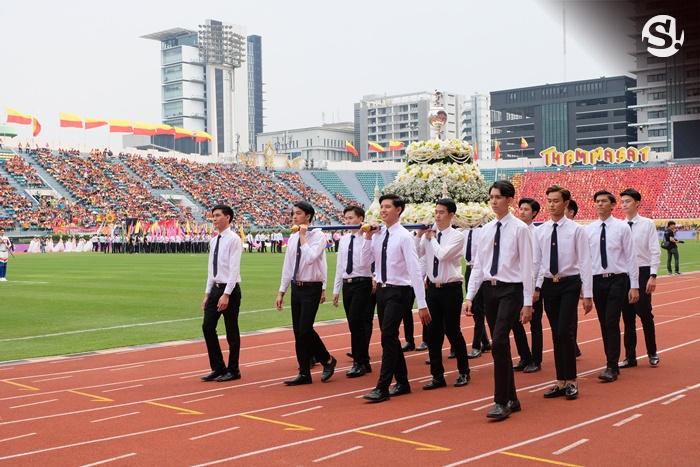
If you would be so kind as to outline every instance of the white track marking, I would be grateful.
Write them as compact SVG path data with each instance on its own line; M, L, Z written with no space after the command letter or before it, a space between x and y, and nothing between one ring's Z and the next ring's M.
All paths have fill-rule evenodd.
M642 416L642 414L635 414L631 416L617 422L611 426L618 427L622 426Z
M281 417L287 417L289 416L307 412L322 408L324 406L319 405L317 406L316 406L304 409L289 413L281 415Z
M685 397L685 394L680 394L664 402L662 402L662 405L668 405L676 401Z
M119 391L123 390L130 389L143 386L143 384L138 384L134 385L123 387L106 390L101 391L101 392L106 393Z
M0 439L0 442L5 442L23 438L31 436L36 435L36 433L26 433L28 434L20 435L8 438Z
M46 400L37 402L19 405L9 407L10 409L14 409L31 406L37 405L44 404L57 401L59 399L49 399L51 400Z
M441 423L441 420L436 420L431 422L430 422L408 429L401 431L402 434L406 434L431 426Z
M207 397L199 398L191 400L185 401L182 403L185 404L192 403L215 398L222 397L225 395L223 394L218 394L216 395L209 396Z
M556 451L552 452L553 455L560 455L583 444L587 443L590 439L583 438Z
M91 467L104 464L118 460L134 456L137 454L132 452L132 453L127 454L107 459L88 464L83 465L80 467Z
M217 431L189 438L189 440L196 440L215 435L235 430L239 429L239 426L236 426L232 427Z
M316 459L311 462L316 463L331 459L363 448L363 446L354 446L354 447L341 451L332 454Z
M137 412L132 412L124 414L109 417L93 420L92 419L91 423L96 423L100 422L128 416L139 414L141 412L135 411Z

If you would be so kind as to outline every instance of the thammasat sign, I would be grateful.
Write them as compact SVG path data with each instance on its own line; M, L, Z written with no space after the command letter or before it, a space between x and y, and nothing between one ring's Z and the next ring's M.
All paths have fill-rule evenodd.
M579 148L562 152L557 151L556 146L552 146L540 152L540 156L543 157L546 166L570 166L579 163L583 165L595 165L601 162L612 164L620 164L628 162L640 162L645 163L649 161L650 147L646 146L638 149L634 147L622 147L615 149L608 147L604 148L600 147L590 150L586 150Z

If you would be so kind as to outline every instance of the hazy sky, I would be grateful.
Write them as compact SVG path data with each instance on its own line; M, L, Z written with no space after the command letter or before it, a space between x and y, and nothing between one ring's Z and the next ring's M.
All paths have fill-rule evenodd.
M197 28L207 17L245 26L248 34L262 35L266 131L320 124L324 113L326 122L353 119L353 103L366 94L389 94L438 89L465 94L571 80L626 74L633 66L622 52L613 56L601 44L604 31L596 31L596 22L583 19L572 4L568 13L566 77L562 49L561 6L540 0L440 1L359 0L347 1L264 0L194 1L56 1L38 0L3 2L0 18L2 29L2 73L0 79L0 108L10 107L38 116L46 139L105 145L118 142L103 129L90 130L58 129L59 111L94 117L160 122L160 78L159 43L138 38L142 35L174 27ZM29 135L28 129L21 128L20 141Z

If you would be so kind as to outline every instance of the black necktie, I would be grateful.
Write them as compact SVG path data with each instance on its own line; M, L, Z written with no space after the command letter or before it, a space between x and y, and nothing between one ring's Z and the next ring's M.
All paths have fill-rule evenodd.
M353 271L353 262L354 240L355 236L354 234L350 236L350 241L347 255L348 255L347 261L346 272L347 274L351 274Z
M433 268L433 277L437 279L438 272L439 262L438 258L434 255ZM439 245L440 243L442 234L440 231L437 236L437 241Z
M217 276L218 268L218 260L219 242L221 237L220 233L217 237L216 243L213 255L213 274L215 278Z
M297 280L297 275L300 263L301 253L301 248L300 241L298 238L297 243L296 254L294 270L292 280L295 281Z
M467 244L465 258L468 263L472 262L471 261L472 255L471 248L472 250L472 239L473 229L469 229Z
M554 223L551 237L550 254L550 271L553 276L556 276L558 273L558 247L557 243L558 241L557 234L557 230L558 224Z
M630 228L631 230L634 224L634 222L632 221L628 221L628 224Z
M603 269L607 269L608 265L607 257L606 244L606 236L605 223L602 223L601 226L602 228L600 236L600 247L601 265Z
M382 245L381 262L381 282L386 285L387 279L387 251L389 236L389 232L390 231L386 230L385 238Z
M494 278L498 271L498 264L500 249L500 229L502 224L499 220L496 225L497 225L496 233L494 238L493 249L492 264L490 270L490 274Z

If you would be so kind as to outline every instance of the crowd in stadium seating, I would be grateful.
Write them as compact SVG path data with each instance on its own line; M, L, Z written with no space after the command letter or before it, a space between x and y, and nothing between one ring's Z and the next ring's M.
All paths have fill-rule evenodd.
M119 157L122 162L134 172L150 186L155 189L167 189L172 188L172 184L170 180L158 174L152 164L153 157L151 156L145 158L128 154L119 153Z
M328 197L306 185L303 181L298 172L278 172L276 176L287 183L294 191L300 194L303 199L307 200L320 209L315 216L315 220L320 223L328 223L334 221L339 221L339 216L335 207Z
M336 192L335 194L334 192L334 197L344 206L355 206L364 207L364 205L357 200L353 198L349 198L338 192Z
M15 219L25 210L29 209L31 206L31 202L21 195L9 182L6 177L0 176L0 226L4 228L12 228L15 223Z
M15 156L5 162L5 168L8 172L16 177L20 182L22 184L31 188L35 188L44 187L45 185L34 168L19 156Z

